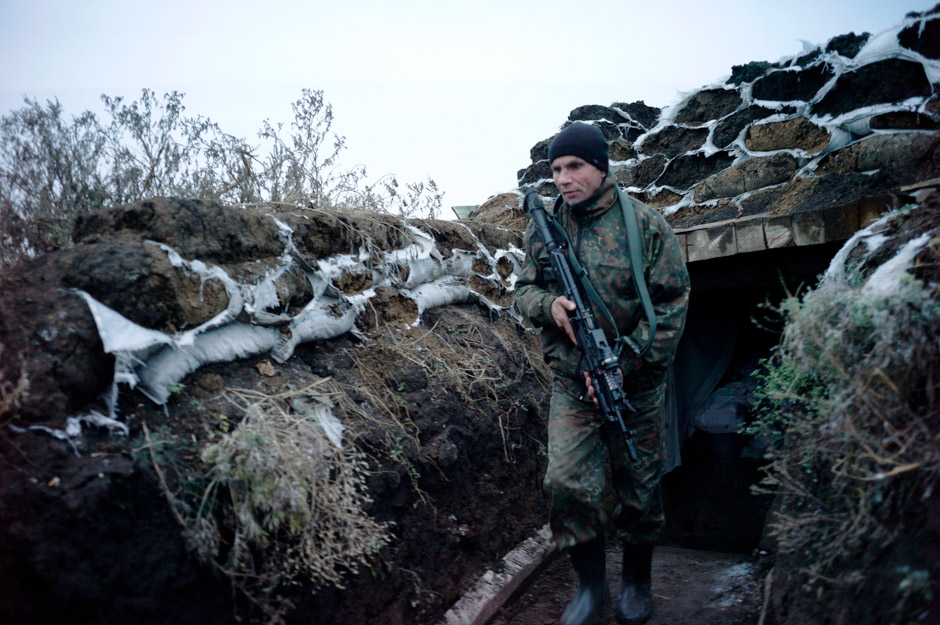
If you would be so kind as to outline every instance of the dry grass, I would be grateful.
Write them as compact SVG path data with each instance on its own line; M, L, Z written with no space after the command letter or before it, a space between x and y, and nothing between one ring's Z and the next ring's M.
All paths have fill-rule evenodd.
M1 369L0 372L0 424L5 423L14 412L28 396L30 386L28 374L28 370L25 353L20 355L20 366L18 374L15 380L9 380ZM2 361L4 346L0 343L0 361Z
M940 373L940 308L930 289L911 279L890 295L870 292L850 283L825 284L802 299L790 298L780 308L787 321L784 336L762 385L764 411L760 423L765 433L781 434L781 424L786 428L779 447L771 453L764 487L783 496L784 505L770 528L779 545L779 557L796 563L810 584L817 584L820 601L861 586L872 567L902 540L921 540L922 507L937 504L935 493L940 475L940 414L936 394ZM931 594L926 584L912 590L909 581L928 573L912 565L898 568L896 613L900 623L919 614Z
M370 471L397 465L422 504L435 508L430 496L420 489L421 471L436 468L434 455L422 448L420 431L412 417L428 418L427 410L416 411L413 402L424 401L489 418L502 437L506 462L515 462L519 416L540 398L519 399L517 386L525 376L533 376L547 393L550 377L531 334L522 333L508 317L487 325L458 308L451 308L432 327L395 330L382 326L360 348L345 349L353 364L344 375L330 378L311 377L299 391L293 382L282 392L224 388L219 399L235 407L235 415L222 409L221 431L214 431L207 441L190 445L185 435L175 435L164 429L152 434L145 429L147 449L174 515L183 528L190 551L228 577L237 595L246 598L268 623L277 623L289 610L284 586L302 582L315 590L324 586L342 587L346 574L367 562L388 542L387 529L363 512L370 502L365 485ZM317 418L328 409L345 428L341 449L331 442ZM400 374L406 370L418 390L407 394Z
M245 389L224 389L224 396L241 410L244 419L234 428L200 451L202 464L195 474L176 471L175 489L170 486L155 450L159 447L145 430L152 459L172 509L184 532L190 549L204 561L211 563L231 580L234 589L256 606L270 623L278 623L288 606L278 594L283 585L306 582L315 590L323 586L342 587L345 574L368 562L389 540L387 528L373 520L363 509L370 502L365 482L368 472L366 459L346 435L340 447L327 435L332 426L330 397L321 391L322 379L299 390L272 395Z

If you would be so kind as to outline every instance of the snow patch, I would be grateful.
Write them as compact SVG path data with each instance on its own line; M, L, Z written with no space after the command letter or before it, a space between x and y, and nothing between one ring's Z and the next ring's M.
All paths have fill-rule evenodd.
M829 266L820 280L820 286L827 283L836 284L844 283L846 279L846 271L845 262L851 252L857 247L860 242L865 242L867 247L866 259L871 254L887 239L880 233L887 221L893 216L889 213L876 220L864 229L857 232L843 245L830 262Z
M909 241L888 261L884 263L875 270L862 287L865 292L887 295L897 291L900 287L903 281L911 278L907 271L917 255L927 244L931 239L931 233L927 232Z

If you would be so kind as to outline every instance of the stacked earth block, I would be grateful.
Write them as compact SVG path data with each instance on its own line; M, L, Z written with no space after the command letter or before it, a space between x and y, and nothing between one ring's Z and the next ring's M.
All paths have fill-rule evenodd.
M581 106L572 111L565 125L581 121L597 126L607 138L612 171L625 190L661 211L677 231L688 262L777 247L843 240L886 210L908 202L919 187L935 186L940 172L940 152L937 132L940 127L940 8L921 14L909 14L901 24L874 36L867 33L842 35L800 55L775 62L755 62L733 67L729 77L686 95L674 105L660 110L640 102ZM520 191L536 188L545 197L557 197L547 156L551 136L531 148L531 165L517 173Z

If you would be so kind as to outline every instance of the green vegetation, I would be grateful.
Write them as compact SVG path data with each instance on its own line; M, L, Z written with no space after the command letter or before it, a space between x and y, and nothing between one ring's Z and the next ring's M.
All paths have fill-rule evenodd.
M322 91L306 90L293 105L294 120L288 125L263 122L256 145L227 133L206 117L186 115L182 94L172 91L161 98L145 88L139 100L127 103L122 98L103 95L105 119L87 111L69 120L58 101L43 104L26 98L25 106L0 118L0 268L70 243L72 221L78 216L98 209L159 196L173 196L213 200L228 204L288 203L301 208L371 210L409 216L435 217L440 209L443 195L432 180L401 185L391 174L370 183L364 166L342 169L338 158L345 148L345 139L334 132L332 106L324 101Z
M830 623L914 623L932 599L931 584L936 585L940 569L931 555L928 519L938 510L937 482L940 475L939 414L936 393L940 372L940 307L933 289L907 273L895 291L886 293L865 287L858 273L826 281L802 298L790 297L779 308L786 321L783 337L762 378L760 416L752 431L776 440L763 486L780 496L769 528L778 545L777 567L795 572L792 587L799 587L809 601L829 611ZM937 261L934 244L919 258L920 266ZM785 602L791 605L797 598L791 595Z

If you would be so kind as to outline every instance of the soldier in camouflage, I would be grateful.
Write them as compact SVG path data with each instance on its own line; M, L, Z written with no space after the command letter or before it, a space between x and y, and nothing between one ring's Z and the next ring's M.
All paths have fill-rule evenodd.
M548 150L554 182L561 194L554 210L555 223L564 229L586 274L610 312L617 332L598 314L598 320L610 340L619 333L624 344L620 359L624 389L636 412L623 414L627 427L633 429L641 463L638 469L626 458L630 478L612 484L620 505L614 522L623 544L623 580L616 613L619 623L640 624L651 616L650 572L653 544L663 531L664 517L660 486L664 463L663 429L666 370L672 360L684 326L690 287L688 275L676 236L659 212L624 194L618 195L634 205L639 226L644 274L657 320L655 334L649 341L650 327L634 284L624 218L613 176L608 173L607 141L594 125L575 123L558 134ZM563 625L581 625L599 620L607 600L604 531L606 515L601 499L605 486L605 463L609 457L599 413L568 316L575 304L563 296L559 283L545 279L543 271L548 253L530 223L525 236L527 253L524 269L516 284L515 306L540 332L543 354L554 374L548 429L548 466L543 486L550 503L550 524L557 547L568 550L581 582L562 619Z

